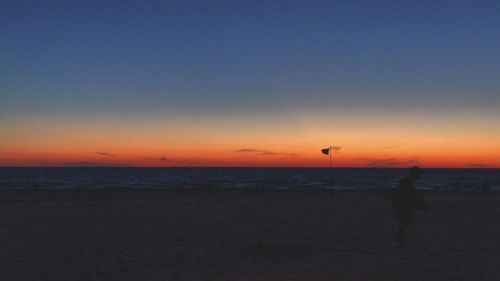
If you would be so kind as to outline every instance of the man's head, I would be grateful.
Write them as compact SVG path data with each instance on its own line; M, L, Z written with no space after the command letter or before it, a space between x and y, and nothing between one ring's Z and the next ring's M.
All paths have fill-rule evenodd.
M420 177L421 173L421 171L419 167L415 166L410 169L409 177L413 178L414 179L418 179Z

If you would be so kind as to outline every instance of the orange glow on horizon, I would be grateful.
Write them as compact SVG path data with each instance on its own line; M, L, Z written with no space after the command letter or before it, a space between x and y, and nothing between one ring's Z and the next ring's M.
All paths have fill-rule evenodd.
M0 166L95 166L180 167L189 166L199 167L218 167L328 167L328 156L320 154L320 147L307 150L288 150L245 148L248 152L241 152L239 148L227 149L182 149L161 152L155 148L142 153L131 150L114 150L112 152L86 151L81 152L75 151L39 153L10 153L0 158ZM500 157L496 155L469 153L453 153L453 151L445 151L441 152L430 150L427 154L417 152L399 151L356 151L352 149L345 148L340 151L333 153L333 163L335 167L407 167L417 165L424 167L447 168L479 168L483 167L494 168L500 167Z
M28 120L23 123L18 121L11 127L6 126L0 142L0 166L149 166L207 166L318 167L328 167L328 157L320 153L320 149L331 145L342 146L341 150L334 153L333 162L336 167L406 167L410 166L466 168L481 167L500 168L500 133L493 124L469 125L467 130L443 124L429 122L419 125L407 120L394 119L390 124L385 120L360 121L355 118L344 118L343 124L329 123L330 118L317 117L297 118L289 122L283 118L236 118L232 120L190 119L169 120L165 122L155 118L118 120L111 119L99 120L76 118L58 122L47 120ZM327 120L320 123L314 120Z

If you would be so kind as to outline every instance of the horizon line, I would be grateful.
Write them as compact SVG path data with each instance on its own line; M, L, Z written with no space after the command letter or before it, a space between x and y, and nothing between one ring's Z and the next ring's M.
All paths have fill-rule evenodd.
M292 168L296 169L300 168L305 169L319 169L317 168L326 169L330 169L329 167L319 166L144 166L122 165L100 165L78 166L74 166L56 165L50 166L0 166L0 168ZM414 166L402 167L374 167L366 166L368 167L352 166L335 166L331 168L333 169L339 168L344 169L407 169L416 166L423 169L500 169L500 167L433 167L413 165Z

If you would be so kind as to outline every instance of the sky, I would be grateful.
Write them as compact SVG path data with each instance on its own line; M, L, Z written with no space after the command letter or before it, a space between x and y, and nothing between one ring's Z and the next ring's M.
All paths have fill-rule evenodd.
M0 4L0 166L328 166L328 157L320 153L320 149L330 146L339 147L332 154L334 166L355 167L500 167L500 1L209 1L35 1L3 0Z

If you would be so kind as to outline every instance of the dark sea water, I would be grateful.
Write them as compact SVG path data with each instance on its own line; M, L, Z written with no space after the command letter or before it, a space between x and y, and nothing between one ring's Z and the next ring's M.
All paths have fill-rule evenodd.
M309 189L329 187L330 170L323 168L150 168L108 167L14 168L0 168L0 188L25 188L58 189L87 188L95 189L112 188L262 188L285 189ZM422 177L417 181L417 188L431 190L454 190L455 186L462 190L477 190L479 186L486 184L493 190L500 190L500 169L423 169ZM333 189L352 190L361 190L382 189L396 187L399 180L408 173L407 169L373 168L336 168L332 170Z

